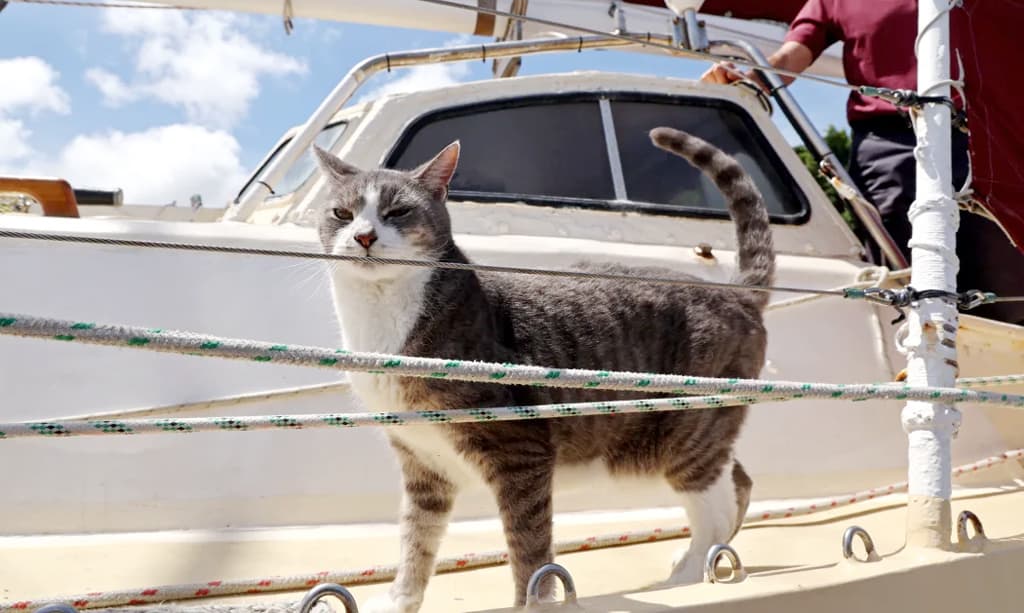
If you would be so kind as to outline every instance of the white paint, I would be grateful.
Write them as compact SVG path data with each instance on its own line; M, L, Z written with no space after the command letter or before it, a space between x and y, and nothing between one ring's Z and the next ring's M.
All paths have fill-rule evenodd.
M912 249L912 286L918 290L933 289L956 291L957 264L955 253L959 209L952 198L950 111L943 105L929 104L915 117L917 173L917 194L909 214L913 229L910 245ZM960 414L953 406L923 402L908 402L901 415L903 426L908 435L908 471L909 493L948 501L951 495L951 441L959 428ZM902 343L908 354L907 379L910 385L954 387L957 372L946 360L956 360L956 348L942 345L943 340L955 340L958 320L956 305L939 300L924 300L910 312L907 337ZM918 4L919 45L918 50L918 85L921 94L949 96L949 85L931 86L949 79L950 61L948 3L944 0L921 0Z
M687 493L682 496L682 504L686 511L692 535L690 539L688 548L678 551L673 561L669 582L675 584L686 584L700 582L703 577L704 560L709 548L715 544L728 542L734 534L739 517L735 487L733 479L734 460L727 463L716 481L705 491L698 493Z

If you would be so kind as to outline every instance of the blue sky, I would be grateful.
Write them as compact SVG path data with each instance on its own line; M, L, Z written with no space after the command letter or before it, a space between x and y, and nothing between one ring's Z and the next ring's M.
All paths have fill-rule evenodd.
M185 203L192 193L201 193L208 206L219 206L288 127L301 123L356 61L381 52L449 44L459 37L453 34L296 19L294 33L285 35L279 17L222 13L65 7L11 3L0 15L0 148L0 174L63 176L77 186L124 189L126 201L152 204ZM696 78L708 64L645 54L601 51L525 58L521 74L583 70L600 70ZM376 76L361 94L490 77L490 64L474 63ZM792 87L815 123L823 130L830 124L845 126L845 91L800 80ZM461 37L466 42L486 39ZM795 143L792 131L783 131Z

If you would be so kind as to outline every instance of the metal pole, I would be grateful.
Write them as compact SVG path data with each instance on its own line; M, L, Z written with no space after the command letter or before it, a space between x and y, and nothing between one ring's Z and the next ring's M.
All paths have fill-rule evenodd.
M436 48L377 55L364 60L351 69L313 113L298 132L284 147L280 154L274 158L262 174L226 211L223 219L231 221L244 221L270 193L270 189L278 183L301 155L308 150L316 137L362 84L373 75L383 70L427 64L490 59L540 53L627 46L641 43L645 40L632 41L601 36L577 37L505 42L444 48Z
M952 197L951 124L949 109L941 104L929 103L913 115L917 140L915 154L917 165L915 202L910 206L912 270L911 285L918 290L943 290L955 293L958 262L954 248L960 212ZM916 401L908 402L901 415L902 424L908 436L908 491L907 546L949 549L951 537L951 442L960 425L960 413L953 405ZM907 381L912 386L952 386L957 374L956 336L958 321L956 303L948 298L921 299L910 312L906 337L901 341L908 354ZM949 96L950 50L948 0L918 0L918 91L923 95Z
M856 190L853 180L828 146L783 82L777 73L765 71L757 71L762 80L769 88L773 97L807 148L818 161L827 163L839 180ZM877 244L893 269L902 269L909 266L900 248L885 228L876 209L862 198L847 199L860 221ZM738 40L712 41L711 46L712 50L724 47L747 56L750 61L761 66L769 66L767 59L759 49L746 41Z

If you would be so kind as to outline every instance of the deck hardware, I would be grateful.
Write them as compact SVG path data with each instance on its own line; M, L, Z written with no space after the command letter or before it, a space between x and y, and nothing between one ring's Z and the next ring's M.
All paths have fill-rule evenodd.
M874 562L880 559L875 548L873 541L868 532L863 528L859 526L851 526L843 533L842 546L843 555L845 559L851 559L860 562ZM865 547L866 555L866 559L862 560L855 557L853 549L853 542L855 537L859 537Z
M550 575L554 575L561 580L564 590L564 605L576 605L577 601L577 595L574 582L570 574L567 569L560 565L552 563L549 563L536 570L529 580L527 586L527 607L540 604L540 591L542 581Z
M329 595L334 596L343 603L345 609L345 613L358 613L358 608L355 599L347 589L340 585L333 583L321 583L308 591L299 604L298 613L309 613L316 604L325 596Z
M694 251L696 255L702 258L708 259L712 259L714 258L712 245L703 242L694 247Z
M74 607L65 603L52 603L43 606L36 610L35 613L78 613L78 610Z
M736 551L729 545L720 543L713 546L709 549L705 559L704 574L704 581L708 583L718 583L723 581L718 578L717 573L717 569L719 564L723 558L728 558L731 565L731 572L728 578L724 582L731 583L741 582L747 575Z
M976 514L968 510L964 510L958 515L957 522L957 540L959 545L965 545L977 539L983 541L986 537L982 523ZM967 525L969 523L972 525L975 533L974 537L969 537Z

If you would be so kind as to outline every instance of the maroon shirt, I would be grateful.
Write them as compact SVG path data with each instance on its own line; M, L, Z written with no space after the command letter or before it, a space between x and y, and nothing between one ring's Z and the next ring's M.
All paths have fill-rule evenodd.
M853 85L871 85L899 89L916 89L917 71L914 43L917 31L917 0L808 0L791 24L785 40L798 42L808 47L816 58L828 47L838 41L844 42L843 62L846 81ZM847 118L852 121L896 114L898 110L889 103L853 92L847 102Z

